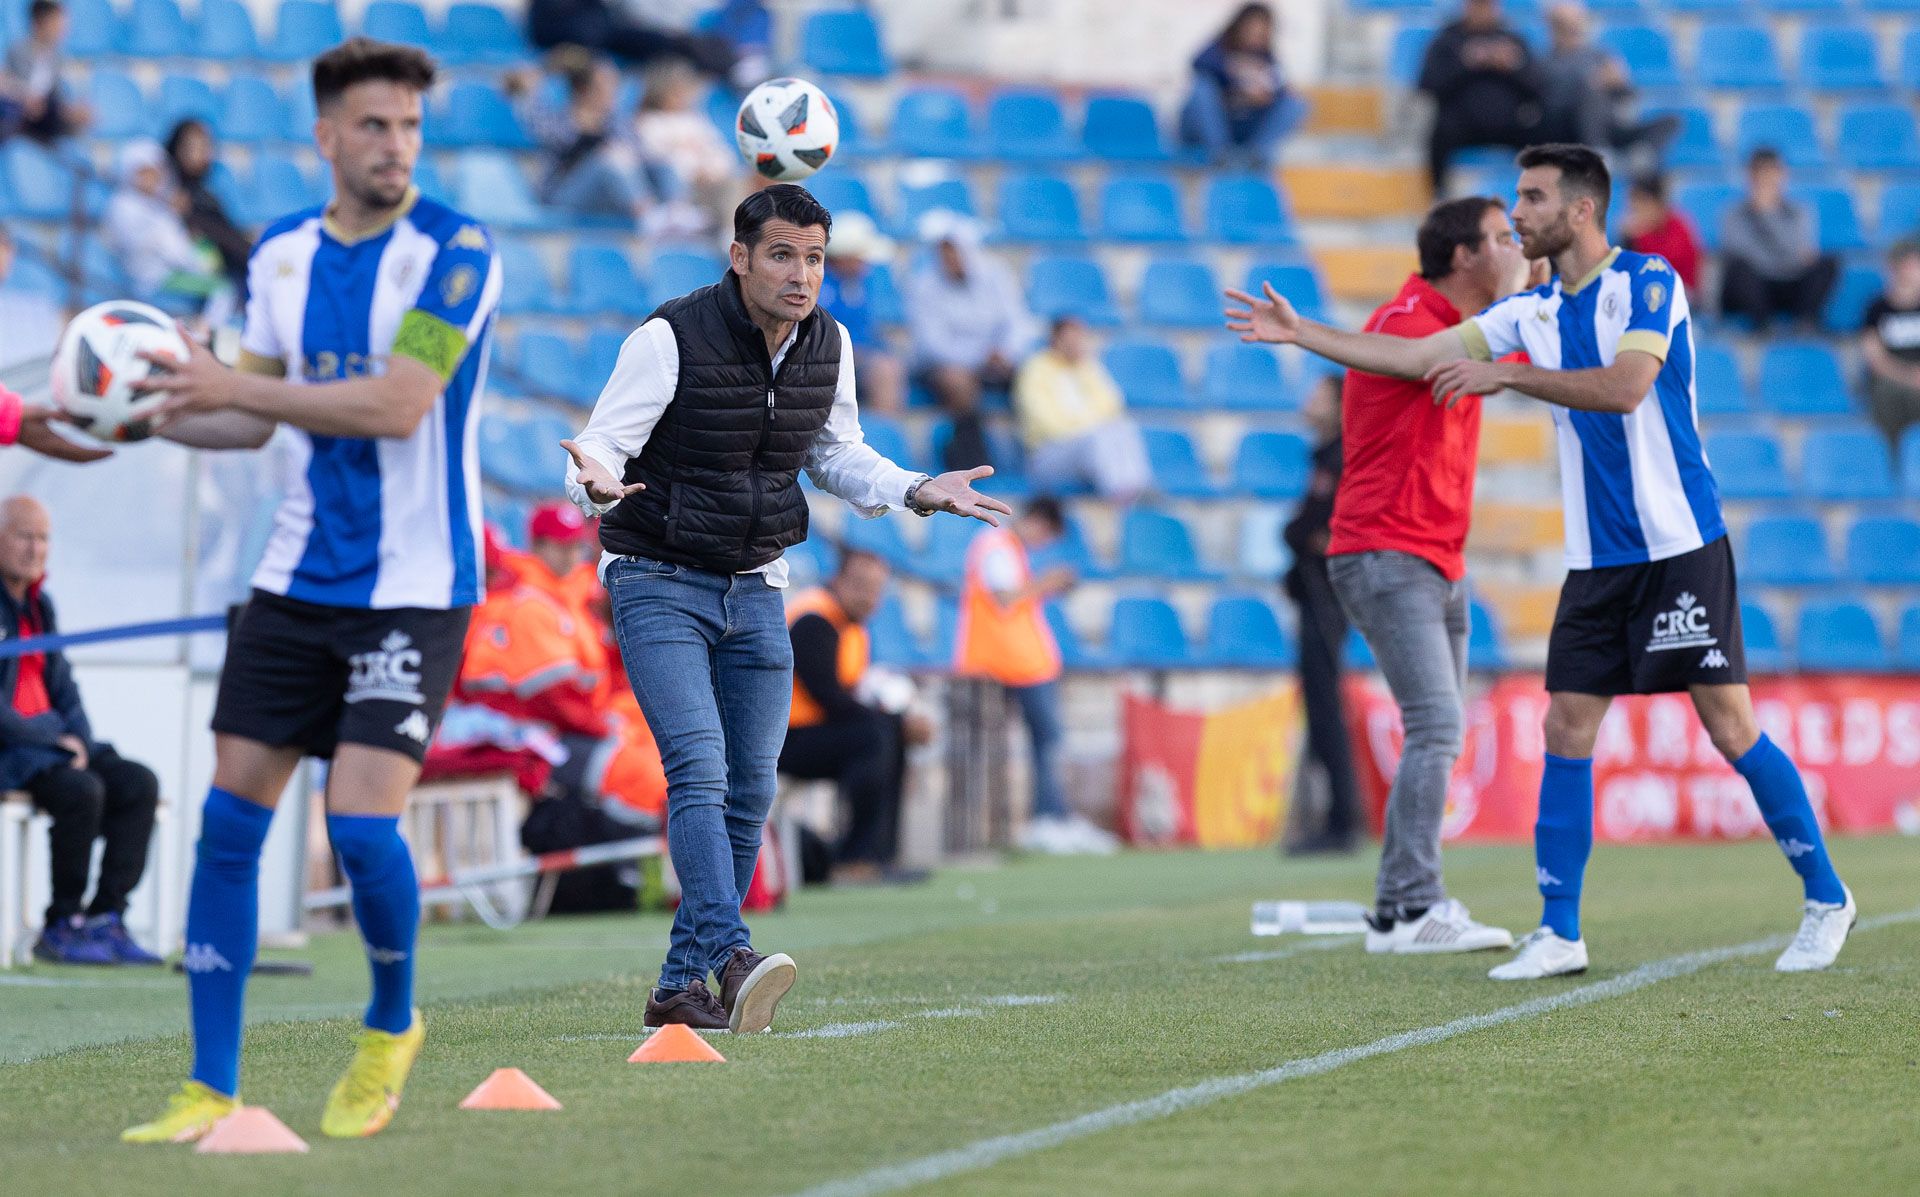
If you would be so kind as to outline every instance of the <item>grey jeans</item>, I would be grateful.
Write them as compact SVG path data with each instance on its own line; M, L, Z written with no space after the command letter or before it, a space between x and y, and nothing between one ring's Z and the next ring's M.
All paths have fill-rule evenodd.
M1469 613L1465 581L1449 582L1433 565L1416 556L1393 550L1330 557L1327 568L1337 597L1368 644L1400 710L1405 730L1403 754L1389 792L1376 901L1380 913L1397 917L1400 908L1432 906L1445 898L1441 864L1441 830L1453 766L1462 748Z

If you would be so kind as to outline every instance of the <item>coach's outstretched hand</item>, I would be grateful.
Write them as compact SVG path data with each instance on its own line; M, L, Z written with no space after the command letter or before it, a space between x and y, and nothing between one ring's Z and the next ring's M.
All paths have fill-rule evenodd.
M590 500L597 504L613 503L647 488L643 483L624 484L610 473L604 465L584 453L574 441L564 439L558 443L567 451L575 466L577 479L586 491Z
M46 457L77 463L90 463L112 456L112 450L84 444L64 436L52 426L58 423L72 423L71 418L54 408L36 404L22 404L21 420L16 443Z
M951 471L932 478L922 484L914 496L916 506L924 510L946 512L983 521L995 527L1000 526L995 514L1012 516L1012 510L1006 503L977 492L970 484L975 480L993 475L995 471L992 466L981 466L965 471Z
M1301 318L1287 299L1276 292L1269 283L1262 282L1263 300L1242 291L1231 288L1225 291L1226 298L1244 306L1226 308L1224 314L1228 330L1242 334L1240 340L1250 343L1261 342L1290 345L1298 339L1301 328Z

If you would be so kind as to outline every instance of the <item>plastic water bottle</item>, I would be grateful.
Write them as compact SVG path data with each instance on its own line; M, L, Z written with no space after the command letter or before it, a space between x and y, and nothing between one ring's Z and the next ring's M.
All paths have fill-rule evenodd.
M1357 903L1334 901L1265 901L1253 903L1251 929L1254 936L1273 936L1295 932L1309 934L1349 934L1365 930L1365 908Z

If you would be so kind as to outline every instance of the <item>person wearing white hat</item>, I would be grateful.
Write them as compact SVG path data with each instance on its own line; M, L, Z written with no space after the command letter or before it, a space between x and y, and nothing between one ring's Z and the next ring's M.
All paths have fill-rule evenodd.
M827 249L826 270L819 301L847 331L853 344L857 374L858 400L864 410L894 415L905 406L904 367L887 342L878 317L871 267L891 261L898 246L881 232L873 220L863 212L851 211L837 215Z
M196 309L221 283L205 249L187 232L181 194L169 185L167 153L157 141L139 138L122 146L117 163L118 186L105 209L102 232L104 245L124 269L139 299L189 300Z

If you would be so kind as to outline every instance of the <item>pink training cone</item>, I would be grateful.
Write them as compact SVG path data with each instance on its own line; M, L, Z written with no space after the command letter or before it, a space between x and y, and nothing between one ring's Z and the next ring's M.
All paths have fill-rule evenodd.
M558 1110L564 1107L520 1068L506 1067L497 1069L459 1104L459 1108L467 1110Z
M682 1024L670 1024L657 1029L629 1058L630 1063L703 1062L725 1062L725 1057L690 1028Z
M259 1106L241 1106L220 1120L198 1142L195 1148L197 1153L242 1154L307 1153L310 1146L267 1109Z

